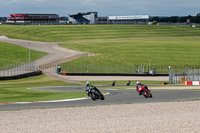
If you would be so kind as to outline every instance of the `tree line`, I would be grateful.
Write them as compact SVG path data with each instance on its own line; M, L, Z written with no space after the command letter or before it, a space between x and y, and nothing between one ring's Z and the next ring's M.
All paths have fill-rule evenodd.
M161 17L155 16L157 17L152 17L151 16L150 21L154 22L152 21L160 22L175 23L200 23L200 13L199 13L195 16L190 16L192 15L184 16L177 16L165 17Z
M3 22L7 21L6 20L6 17L0 17L0 23Z

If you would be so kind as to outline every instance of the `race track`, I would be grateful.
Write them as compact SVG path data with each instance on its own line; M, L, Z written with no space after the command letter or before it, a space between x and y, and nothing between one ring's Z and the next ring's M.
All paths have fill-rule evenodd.
M134 90L120 90L106 89L102 89L103 92L107 93L105 96L105 100L101 101L101 100L92 101L92 100L86 97L84 99L73 101L53 101L41 103L26 103L8 104L4 104L0 105L0 110L17 110L30 109L51 108L75 107L92 106L106 105L117 104L125 104L144 103L165 102L169 102L195 100L200 100L200 91L198 90L151 90L153 97L154 98L149 98L147 99L142 96L139 96L137 92L133 89ZM84 93L84 87L76 86L74 87L58 87L38 88L33 88L33 89L49 91L64 92L72 92L83 91Z

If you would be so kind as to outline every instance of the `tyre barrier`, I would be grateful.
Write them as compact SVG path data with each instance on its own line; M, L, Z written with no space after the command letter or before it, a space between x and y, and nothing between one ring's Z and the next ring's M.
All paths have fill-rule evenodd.
M36 71L24 74L19 75L11 76L0 77L0 80L13 80L25 78L35 76L41 75L42 73L43 72L39 70L37 71Z

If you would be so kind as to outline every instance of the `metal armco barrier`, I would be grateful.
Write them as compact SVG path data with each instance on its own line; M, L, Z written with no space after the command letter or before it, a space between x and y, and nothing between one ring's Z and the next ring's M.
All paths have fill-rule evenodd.
M37 62L25 63L25 64L23 63L15 65L8 65L1 67L0 68L0 80L4 80L17 79L27 77L28 75L30 76L34 76L34 74L39 72L40 70L42 73L42 70L54 67L56 67L57 64L66 62L83 57L85 57L89 56L88 53L82 53L84 54L80 54L72 56L62 59L58 60L45 64L37 66L36 63Z
M35 76L41 75L42 73L42 71L38 70L38 71L27 73L13 76L8 76L0 77L0 80L14 80L24 78Z
M0 77L6 77L20 75L36 71L38 70L36 66L36 63L34 62L30 62L32 63L27 63L25 64L23 63L15 65L9 65L2 67L0 67Z

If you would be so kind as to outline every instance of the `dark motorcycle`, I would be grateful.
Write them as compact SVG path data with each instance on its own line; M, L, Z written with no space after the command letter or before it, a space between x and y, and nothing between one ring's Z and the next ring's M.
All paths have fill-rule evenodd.
M87 93L90 98L91 96L91 99L95 101L97 99L105 100L103 99L105 99L103 94L94 86L89 90L85 92Z
M146 87L141 85L142 86L139 86L137 90L139 94L143 95L145 98L152 98L152 95Z

